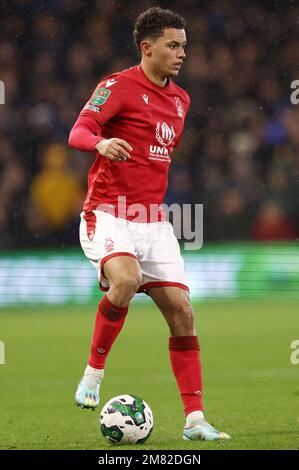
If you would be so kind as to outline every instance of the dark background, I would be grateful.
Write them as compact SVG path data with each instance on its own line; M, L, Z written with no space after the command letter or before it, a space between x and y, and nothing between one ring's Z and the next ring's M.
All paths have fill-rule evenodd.
M183 15L187 22L187 59L176 82L191 94L191 108L180 147L174 154L166 203L204 203L204 240L292 240L298 238L299 180L299 107L290 103L291 82L299 78L299 2L251 1L173 1L158 2L161 7L168 7ZM6 105L0 105L0 249L78 245L78 222L86 189L87 173L95 156L68 149L67 142L69 132L79 112L102 77L138 63L139 59L132 37L132 25L138 14L157 3L144 1L106 0L102 1L58 0L44 1L26 0L0 1L0 78L6 85Z

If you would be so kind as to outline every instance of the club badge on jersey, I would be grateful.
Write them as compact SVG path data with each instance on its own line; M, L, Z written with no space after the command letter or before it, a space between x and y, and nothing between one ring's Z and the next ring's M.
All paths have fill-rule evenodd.
M182 105L180 101L180 98L176 96L175 99L176 106L177 108L177 112L179 117L183 118L183 109Z

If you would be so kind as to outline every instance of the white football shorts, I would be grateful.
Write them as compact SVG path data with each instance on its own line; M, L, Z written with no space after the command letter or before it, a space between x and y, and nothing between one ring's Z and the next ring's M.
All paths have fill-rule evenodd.
M104 263L113 257L120 256L132 256L138 260L142 273L142 284L137 292L146 292L148 288L160 286L176 286L189 291L183 260L177 239L174 234L173 227L169 222L165 221L147 223L130 221L123 218L116 217L104 211L95 210L81 213L80 234L80 242L85 255L97 270L99 279L100 289L106 292L109 288L109 282L102 272Z

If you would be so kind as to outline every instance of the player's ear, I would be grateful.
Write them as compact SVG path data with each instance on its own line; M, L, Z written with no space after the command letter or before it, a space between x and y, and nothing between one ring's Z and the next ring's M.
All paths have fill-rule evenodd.
M149 57L152 55L152 46L150 42L145 40L140 42L140 47L142 54L143 54Z

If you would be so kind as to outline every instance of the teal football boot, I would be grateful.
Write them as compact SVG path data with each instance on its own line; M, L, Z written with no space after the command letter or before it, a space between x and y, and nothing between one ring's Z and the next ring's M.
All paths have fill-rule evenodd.
M87 384L83 377L79 384L75 395L75 405L82 408L83 409L90 409L95 410L97 406L98 406L100 401L99 392L99 385L96 385L96 387L90 388L87 385Z
M231 438L227 433L221 432L217 430L211 425L206 421L202 418L196 425L189 428L185 427L183 433L183 440L202 440L211 441L222 440L226 440Z

